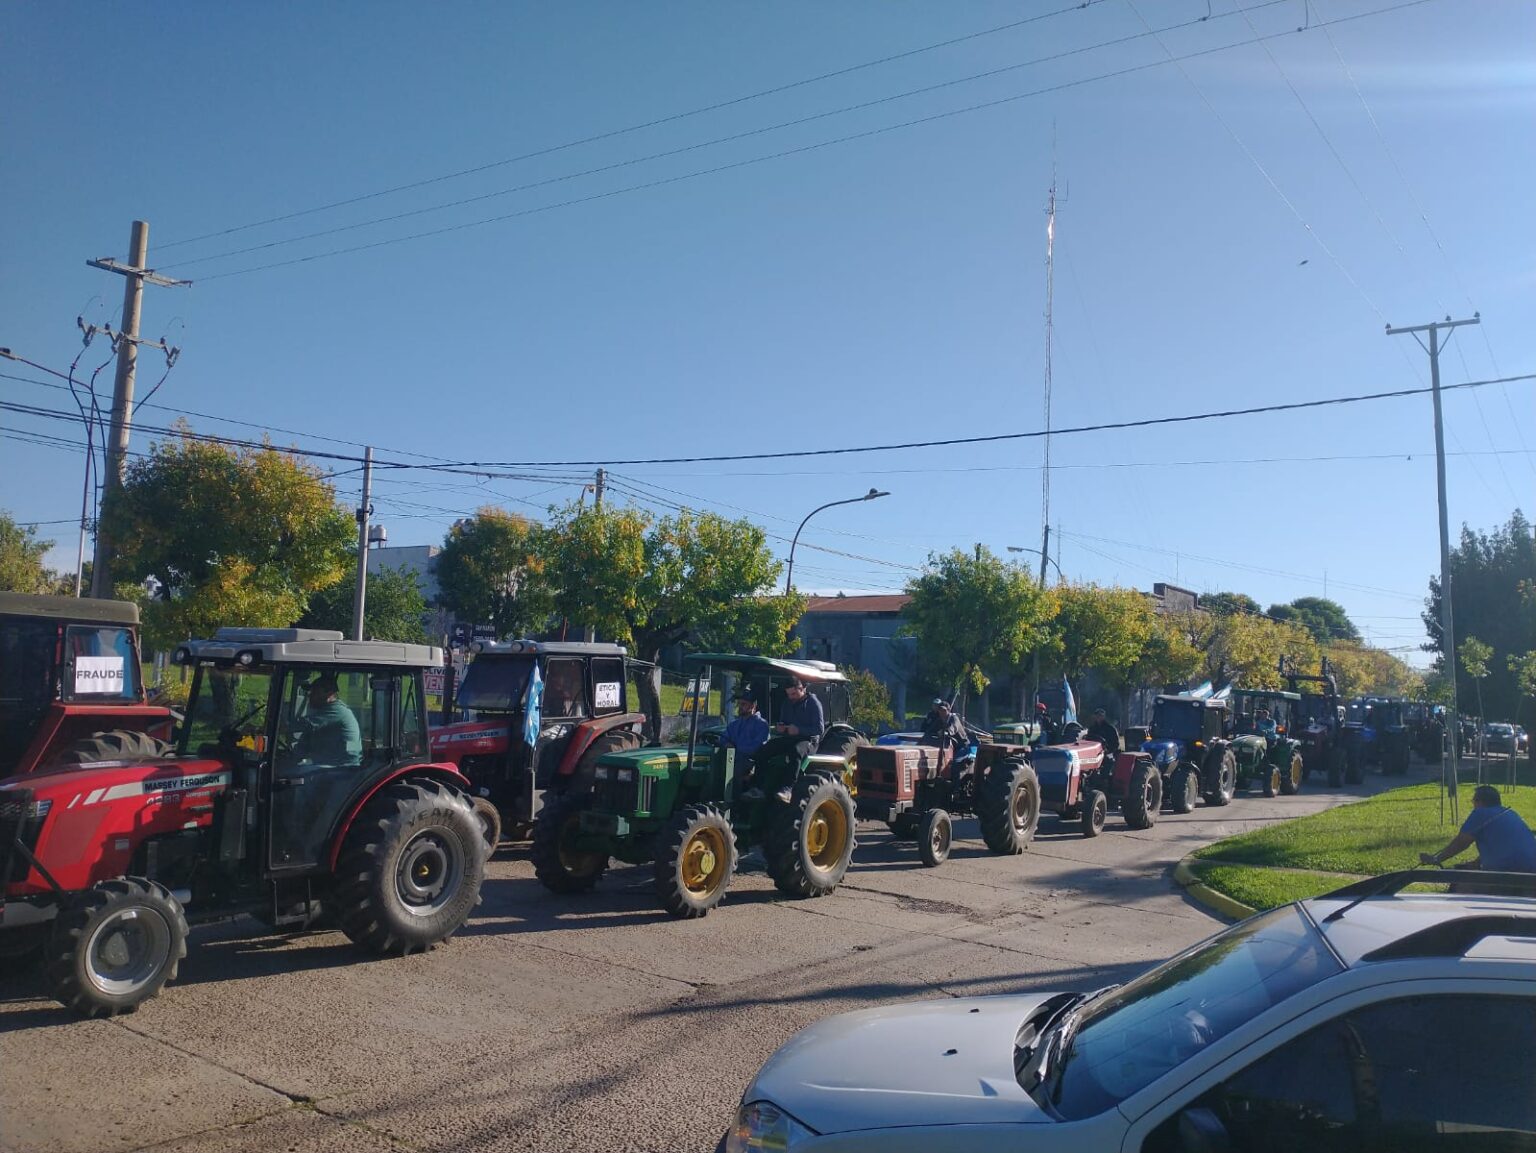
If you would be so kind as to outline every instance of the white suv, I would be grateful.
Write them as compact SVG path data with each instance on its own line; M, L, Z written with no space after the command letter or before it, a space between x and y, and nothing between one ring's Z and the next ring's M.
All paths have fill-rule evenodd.
M913 1153L1061 1150L1161 1153L1227 1150L1263 1153L1409 1153L1422 1150L1536 1150L1536 876L1414 870L1385 876L1250 918L1124 985L1085 993L990 996L900 1005L834 1016L797 1034L768 1060L748 1087L724 1150ZM1484 894L1404 893L1410 883L1429 880Z

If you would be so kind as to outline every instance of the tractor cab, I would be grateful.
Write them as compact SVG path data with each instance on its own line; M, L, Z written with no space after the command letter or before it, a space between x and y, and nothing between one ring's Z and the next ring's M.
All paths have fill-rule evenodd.
M597 759L608 753L639 748L644 740L645 715L630 709L630 661L625 647L606 643L515 641L477 643L457 694L457 708L468 711L472 719L431 730L433 758L457 765L472 784L476 807L489 843L495 847L504 829L516 840L526 835L550 795L590 788Z
M29 773L47 764L114 755L149 755L165 752L173 720L170 709L147 705L142 681L138 640L139 608L130 602L70 597L0 593L0 777Z
M194 672L188 705L172 754L54 766L0 782L0 937L12 929L51 932L47 978L60 1001L90 1016L129 1011L174 976L189 924L248 913L272 926L307 926L324 909L354 941L376 952L405 952L434 945L460 927L476 901L485 858L479 828L463 790L469 784L451 766L429 764L423 672L442 665L442 650L422 645L346 641L339 632L296 629L222 629L212 639L184 642L172 659Z
M1266 713L1278 736L1284 737L1292 733L1299 713L1301 698L1298 693L1274 690L1237 690L1232 695L1231 733L1235 736L1250 735L1267 735L1268 728L1262 722L1261 713Z
M863 738L847 724L848 692L846 677L829 663L726 654L698 654L685 659L691 687L684 709L691 721L684 746L611 752L597 759L591 791L566 794L545 807L533 832L533 859L537 877L552 891L569 893L590 890L613 859L654 865L658 897L670 915L687 918L705 915L722 897L734 871L738 851L763 847L769 873L783 893L816 897L837 887L853 849L852 754ZM754 695L770 731L769 743L748 754L726 742L723 732L705 724L711 682L723 674ZM794 737L772 734L787 708L787 686L799 682L823 703L825 730L817 744L804 754Z

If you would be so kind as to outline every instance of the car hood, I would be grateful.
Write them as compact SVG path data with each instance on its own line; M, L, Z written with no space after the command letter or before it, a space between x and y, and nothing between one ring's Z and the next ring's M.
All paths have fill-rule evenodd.
M796 1034L767 1061L745 1093L743 1101L770 1100L821 1134L876 1128L962 1124L1047 1122L1051 1120L1018 1084L1013 1072L1014 1043L1020 1027L1050 994L952 999L899 1005L844 1014L827 1019Z

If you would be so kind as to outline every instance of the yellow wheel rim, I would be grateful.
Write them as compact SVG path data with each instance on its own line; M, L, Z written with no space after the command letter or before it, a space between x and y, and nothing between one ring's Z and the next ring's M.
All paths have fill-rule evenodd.
M838 865L848 842L848 819L843 809L836 799L830 798L821 803L811 814L806 827L806 845L808 854L813 864L819 869L828 869Z
M1299 787L1301 785L1303 776L1303 765L1302 758L1298 756L1293 758L1291 765L1291 770L1290 775L1293 786Z
M680 879L685 889L696 896L705 896L714 892L723 882L729 860L729 852L723 833L712 827L702 827L694 831L685 843L681 854Z
M568 847L570 840L580 829L580 820L578 815L572 815L561 827L558 845L558 857L563 870L571 876L588 876L600 867L601 859L599 854L577 850Z

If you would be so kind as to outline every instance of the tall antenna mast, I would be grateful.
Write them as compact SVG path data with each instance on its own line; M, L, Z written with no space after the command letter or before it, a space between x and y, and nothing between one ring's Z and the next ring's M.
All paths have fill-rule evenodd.
M1044 414L1044 454L1042 474L1042 549L1040 584L1044 586L1049 547L1052 394L1053 296L1054 266L1054 230L1057 196L1053 141L1053 170L1047 209L1046 293L1043 392Z

